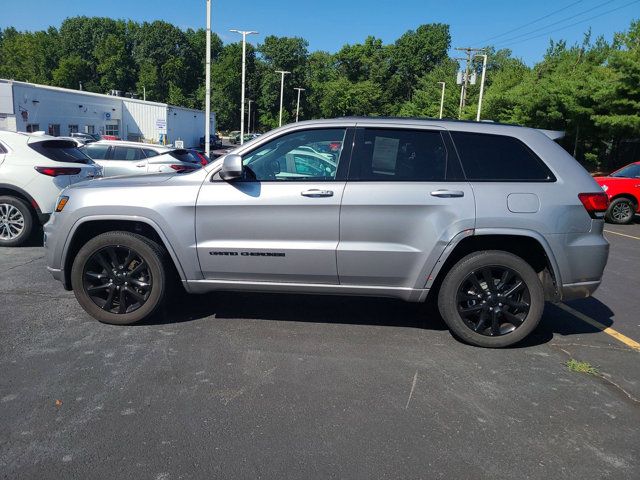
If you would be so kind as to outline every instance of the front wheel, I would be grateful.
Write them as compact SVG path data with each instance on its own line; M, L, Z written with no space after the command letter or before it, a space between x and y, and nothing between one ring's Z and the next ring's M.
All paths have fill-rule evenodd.
M71 281L75 296L85 311L101 322L121 325L134 323L151 316L162 303L168 279L164 251L154 242L140 235L122 231L115 231L101 234L87 242L79 251L74 261L71 272Z
M482 347L497 348L509 346L522 340L539 324L544 308L544 293L541 282L533 268L520 257L504 251L485 251L470 254L460 260L447 274L441 286L438 297L438 304L441 315L453 333L467 343Z
M629 224L633 219L635 214L636 208L632 201L626 198L618 198L612 201L606 213L606 220L611 223L618 224Z

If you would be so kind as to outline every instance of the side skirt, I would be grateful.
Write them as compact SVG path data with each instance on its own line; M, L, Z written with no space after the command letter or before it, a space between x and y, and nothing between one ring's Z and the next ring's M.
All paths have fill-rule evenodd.
M368 296L396 298L411 302L425 302L429 289L415 289L399 287L364 286L324 284L284 283L208 280L190 280L182 282L188 293L199 294L215 291L240 291L286 293L333 295Z

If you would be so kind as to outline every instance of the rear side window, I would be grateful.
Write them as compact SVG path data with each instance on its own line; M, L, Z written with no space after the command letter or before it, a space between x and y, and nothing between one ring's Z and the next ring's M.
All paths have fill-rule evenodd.
M514 137L499 135L459 132L450 132L461 160L467 180L475 181L555 181L555 177L538 156L522 142Z
M40 154L51 160L61 162L80 163L84 164L91 163L91 159L77 147L75 142L64 140L48 140L46 141L30 143L28 146Z
M102 160L106 159L109 146L107 145L87 145L82 149L87 155L93 159Z
M142 159L143 157L141 149L132 147L115 146L113 149L112 160L134 161Z
M448 152L440 131L432 130L368 129L358 129L356 140L356 144L349 175L350 180L373 181L441 181L446 179Z

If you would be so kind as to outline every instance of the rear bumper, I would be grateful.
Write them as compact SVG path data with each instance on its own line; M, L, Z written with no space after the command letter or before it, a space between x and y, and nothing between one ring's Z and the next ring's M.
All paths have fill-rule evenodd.
M561 290L561 300L563 301L584 298L591 296L597 289L600 286L601 282L600 280L597 281L581 282L569 284L563 284Z

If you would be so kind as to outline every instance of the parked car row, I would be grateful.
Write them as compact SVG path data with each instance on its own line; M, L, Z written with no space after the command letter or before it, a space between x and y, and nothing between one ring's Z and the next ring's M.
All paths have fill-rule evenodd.
M158 173L184 173L196 170L210 162L203 153L193 149L176 149L160 145L99 139L85 144L76 137L53 137L41 134L21 133L0 131L0 246L18 246L26 243L38 224L44 224L54 210L56 200L61 190L78 182L109 176L136 175Z

